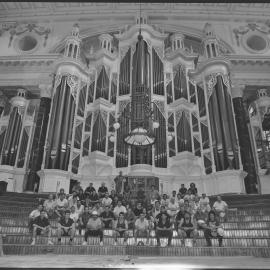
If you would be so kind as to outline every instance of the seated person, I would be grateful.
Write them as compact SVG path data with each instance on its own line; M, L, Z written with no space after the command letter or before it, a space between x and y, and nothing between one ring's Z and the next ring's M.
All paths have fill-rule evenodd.
M106 187L104 182L103 181L100 187L99 186L98 192L99 198L104 198L106 193L107 191L108 193L108 188Z
M94 191L93 189L92 194L91 193L89 197L90 199L90 206L94 206L98 201L99 203L99 197L95 190Z
M217 196L217 201L215 201L213 205L213 209L217 215L221 218L226 218L223 220L226 220L228 208L228 206L226 202L222 200L221 196Z
M180 193L178 193L176 199L176 201L179 206L184 204L184 195Z
M187 189L184 184L181 184L181 188L179 189L179 193L183 195L186 195L187 191Z
M167 213L174 219L175 216L179 208L179 206L176 202L175 197L172 197L170 200L169 205L168 203Z
M114 196L114 198L112 202L112 206L114 209L117 205L119 200L119 197L118 196ZM120 199L120 201L121 201L121 200Z
M176 200L176 191L174 189L172 192L171 198L175 198Z
M39 204L37 208L37 209L34 210L30 213L29 218L28 227L29 225L29 232L31 233L33 231L33 227L34 221L39 215L40 217L40 214L43 209L43 205L41 204ZM47 218L47 213L46 216Z
M81 187L81 190L80 188L77 196L79 200L80 200L83 205L85 205L85 195L83 190Z
M200 201L200 208L202 212L209 212L211 210L209 198L206 195L206 193L202 193L202 198L201 196L199 203Z
M112 204L112 200L109 196L109 193L107 192L106 191L105 196L102 200L101 203L103 207L109 206L109 208Z
M145 214L143 213L141 213L139 218L135 221L135 230L134 232L135 244L137 244L137 238L140 237L146 237L147 239L146 245L147 244L149 244L149 223L147 219L145 218Z
M87 224L90 217L91 217L91 212L92 214L91 208L90 208L86 206L83 213L82 214L79 218L79 229L80 235L82 230L82 229L86 229L86 224Z
M211 239L209 238L218 238L219 246L220 247L222 247L222 243L223 239L224 231L221 224L219 222L218 218L216 218L216 215L214 211L210 211L208 215L208 219L204 228L204 234L207 244L207 246L212 246Z
M149 193L149 200L151 205L153 205L156 203L154 202L160 199L160 196L158 190L156 190L154 184L153 186L152 184L151 189Z
M74 191L72 193L68 198L68 208L72 208L71 207L76 205L77 204L78 196L77 198L77 193L78 192Z
M53 194L49 194L48 199L44 201L43 205L44 209L47 213L48 217L52 217L54 213L56 205L56 202L53 197L54 196Z
M193 215L198 211L196 210L200 208L200 201L199 203L200 200L198 196L195 196L193 204L191 206L192 215Z
M190 201L188 202L194 201L195 197L195 195L191 193L193 192L189 189L187 192L187 193L184 197L184 202L186 200Z
M145 193L142 187L139 187L139 189L137 193L137 199L139 203L140 201L143 205L145 203L145 199L146 199Z
M140 202L141 201L137 202L137 205L133 212L134 212L134 213L137 219L138 218L139 218L140 215L143 211L142 203Z
M70 210L70 218L73 219L73 220L75 224L75 229L78 225L79 217L80 217L79 213L75 211L75 206L72 206Z
M62 187L59 191L59 193L56 193L56 197L57 199L60 198L60 195L64 195L64 198L66 198L66 196L65 192L63 188Z
M124 185L123 199L127 201L128 202L130 201L132 193L130 185L128 183Z
M47 217L46 218L46 214L45 210L41 210L40 213L40 215L34 219L33 224L33 240L31 244L31 245L35 245L36 241L36 236L39 235L44 234L48 234L48 245L53 245L53 243L51 240L51 229L49 221Z
M204 212L200 209L202 208L198 208L196 212L193 217L193 222L197 224L197 228L200 229L204 229L204 227L205 227L208 216L207 212Z
M167 194L163 194L161 201L161 205L166 207L166 209L167 209L169 202L169 200Z
M124 237L124 244L127 244L128 234L128 224L124 217L124 213L122 212L120 212L118 217L117 220L114 221L113 225L114 233L113 231L113 236L115 240L115 245L117 245L117 238L122 237L120 238Z
M90 196L87 192L87 194L85 194L85 207L89 207L91 204Z
M114 199L117 195L115 190L111 190L111 192L109 196L112 200L113 202L114 200Z
M156 227L156 231L157 245L160 246L160 239L161 237L165 237L168 238L168 247L169 245L170 247L173 234L172 224L171 224L170 220L165 212L163 212L162 211L161 216L157 223Z
M198 237L198 232L194 223L192 222L190 213L186 212L184 215L184 219L181 220L179 225L178 228L178 236L182 239L182 243L183 247L185 243L184 240L187 238L193 238L193 244L197 243L196 242L196 238Z
M89 185L85 190L85 192L84 190L85 195L89 195L90 196L94 190L96 192L95 188L93 187L93 183L89 183Z
M117 206L116 205L113 211L115 218L118 219L120 213L124 213L125 214L127 212L126 207L122 205L122 201L118 201Z
M166 215L168 220L170 221L170 217L166 210L165 206L161 206L160 209L160 213L156 215L155 219L154 220L155 223L154 226L156 228L157 223L160 222L162 215L163 214L165 214Z
M182 206L181 204L180 209L177 213L175 219L175 228L177 231L177 227L178 229L180 223L184 218L184 216L186 212L183 204Z
M190 213L191 215L192 213L192 208L189 201L187 200L185 200L184 203L184 209L185 211Z
M103 223L103 228L106 229L112 229L113 219L114 221L114 215L112 211L110 210L110 206L106 205L108 206L105 206L105 211L102 212L100 216Z
M134 224L136 220L136 217L131 207L128 206L127 208L127 212L125 214L125 218L127 221L128 225L128 229L132 229L133 230L134 228Z
M77 194L79 194L79 190L82 189L80 182L77 182L72 188L72 194L75 190Z
M84 241L82 245L87 245L87 240L89 236L99 236L100 238L100 244L102 247L103 243L103 237L102 222L98 215L98 214L95 210L94 212L93 210L92 215L88 221L88 222L86 226L86 231L84 237Z
M104 210L104 209L101 204L100 202L97 202L93 208L92 211L97 211L99 216L101 215L101 214Z
M152 209L152 215L155 220L156 216L160 213L160 208L161 206L160 201L156 201L153 208Z
M61 236L70 236L70 241L68 242L72 245L75 234L75 224L73 220L73 219L70 218L70 211L68 210L66 210L64 216L59 220L58 225L57 231L58 243L59 245L61 242Z
M196 187L194 183L191 183L190 186L191 187L187 190L191 192L191 194L196 195L197 195L198 192Z
M77 199L77 204L73 207L75 207L76 214L77 212L79 217L84 211L84 206L79 199L78 201Z
M149 228L150 230L154 228L154 224L155 220L152 214L152 208L151 206L149 207L146 209L147 208L143 208L143 214L145 215L145 219L147 220L149 224Z
M65 212L68 207L68 202L66 198L65 199L65 194L60 194L58 200L57 198L55 212L56 213L58 217L63 217L65 214Z

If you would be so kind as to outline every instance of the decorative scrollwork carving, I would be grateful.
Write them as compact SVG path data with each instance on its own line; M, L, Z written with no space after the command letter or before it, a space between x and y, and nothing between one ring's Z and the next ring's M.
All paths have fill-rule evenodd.
M79 85L79 80L77 76L71 75L69 74L67 78L67 83L70 87L72 96L73 96L74 100L76 100L76 96L78 91Z

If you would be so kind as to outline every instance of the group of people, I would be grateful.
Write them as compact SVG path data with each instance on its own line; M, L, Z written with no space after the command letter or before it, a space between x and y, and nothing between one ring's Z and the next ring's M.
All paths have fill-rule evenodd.
M198 230L203 230L207 246L212 246L211 238L217 238L221 247L224 232L221 221L226 221L228 206L218 195L216 201L211 208L209 199L204 192L200 198L195 183L191 183L188 189L182 184L178 192L174 190L170 196L166 194L160 195L153 185L144 200L138 199L135 204L124 200L123 194L117 194L113 189L109 195L108 189L103 182L97 193L91 182L88 187L84 190L78 185L73 188L71 196L66 194L62 188L54 200L54 194L49 195L48 199L38 206L38 208L32 211L29 217L29 228L33 236L32 246L36 243L36 236L42 234L48 234L48 244L52 245L51 237L52 233L49 219L57 217L58 221L57 231L58 243L61 243L61 236L68 236L72 245L76 230L85 237L82 245L87 245L87 238L93 236L100 238L100 245L103 245L104 230L111 230L116 246L119 238L124 238L124 244L126 244L129 236L129 232L133 230L133 235L135 239L135 243L140 245L142 242L137 243L137 238L146 238L146 244L149 244L150 232L154 229L157 242L157 246L161 245L160 238L167 238L168 246L172 245L171 244L174 229L179 236L184 246L186 238L191 238L194 246L199 235Z

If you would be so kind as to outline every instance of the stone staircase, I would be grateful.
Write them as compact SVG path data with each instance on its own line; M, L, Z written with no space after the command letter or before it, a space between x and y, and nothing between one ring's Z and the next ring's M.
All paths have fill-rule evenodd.
M199 236L196 246L192 247L183 247L174 230L174 235L171 247L156 247L155 231L151 231L150 246L135 246L132 231L129 232L128 246L123 245L123 239L120 240L118 245L114 247L114 241L111 236L112 231L108 230L104 232L104 246L99 246L99 238L88 238L88 246L80 246L83 241L83 237L77 230L73 245L68 244L69 239L63 237L61 245L57 245L56 229L57 223L55 219L51 221L54 246L46 246L47 239L39 235L35 246L30 245L32 239L28 231L28 215L37 205L40 198L46 198L48 195L36 194L5 193L0 195L0 233L3 237L3 252L7 255L18 255L49 254L47 253L58 254L124 255L143 256L247 256L270 257L270 195L224 195L223 198L229 205L230 209L227 222L224 224L225 234L223 243L225 247L219 248L216 239L212 240L213 247L206 247L206 242L203 236L203 232L199 230Z

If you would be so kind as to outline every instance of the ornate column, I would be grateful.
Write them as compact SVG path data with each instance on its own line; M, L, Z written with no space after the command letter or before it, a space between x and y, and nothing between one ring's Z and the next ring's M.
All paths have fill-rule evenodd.
M51 100L52 84L39 84L40 92L40 102L39 109L37 117L36 124L33 141L32 146L30 159L29 164L29 171L28 178L26 184L26 191L33 191L35 187L39 185L39 177L37 173L41 168L43 156L45 141L48 123L51 104Z
M241 157L243 168L248 174L244 179L246 191L248 193L258 193L258 188L257 186L258 182L256 169L252 149L251 142L248 125L249 119L243 99L243 91L246 85L232 85L232 94L234 110L239 142Z
M15 162L18 149L19 140L24 116L25 108L27 104L27 101L25 97L26 91L23 89L19 89L17 95L11 99L12 109L9 120L9 122L5 138L5 140L3 148L3 154L1 164L4 165L15 166Z

